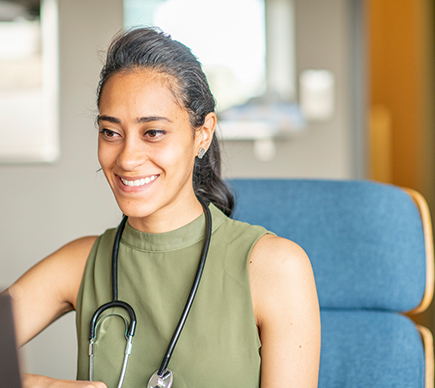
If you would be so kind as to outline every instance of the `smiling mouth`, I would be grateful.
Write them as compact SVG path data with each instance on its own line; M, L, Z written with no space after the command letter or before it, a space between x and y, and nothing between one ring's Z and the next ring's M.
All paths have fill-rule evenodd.
M120 178L120 179L123 184L123 185L132 187L135 186L142 186L148 184L153 181L159 176L157 175L153 175L155 176L147 177L142 179L134 180L129 180L122 178Z

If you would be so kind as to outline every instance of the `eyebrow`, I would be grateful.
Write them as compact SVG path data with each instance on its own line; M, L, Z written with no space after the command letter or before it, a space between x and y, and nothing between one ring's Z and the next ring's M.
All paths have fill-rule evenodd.
M172 122L171 120L165 117L157 116L152 116L148 117L142 117L137 119L137 122L140 123L145 123L157 121L163 121Z
M171 120L165 117L157 116L149 116L147 117L141 117L136 120L137 123L145 123L157 121L163 121L172 122ZM102 121L106 121L117 124L120 124L121 122L122 121L115 117L104 115L100 115L102 116L98 116L98 122Z
M120 120L114 117L105 115L99 115L97 119L98 122L103 121L107 121L113 123L120 124L121 122Z

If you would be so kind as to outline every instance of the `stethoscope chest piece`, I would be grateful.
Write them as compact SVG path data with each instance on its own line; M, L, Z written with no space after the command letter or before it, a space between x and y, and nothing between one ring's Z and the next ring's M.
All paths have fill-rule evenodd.
M169 388L172 386L173 380L173 374L171 370L167 369L166 370L161 377L159 375L157 370L151 377L148 383L147 388Z

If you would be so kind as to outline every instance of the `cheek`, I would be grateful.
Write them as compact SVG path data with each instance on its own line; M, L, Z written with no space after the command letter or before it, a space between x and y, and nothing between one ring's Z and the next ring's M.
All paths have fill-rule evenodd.
M100 165L103 168L105 164L105 154L102 148L103 148L99 141L98 146L98 150L97 154Z
M104 143L99 142L98 145L98 154L97 152L99 162L101 167L102 167L103 171L110 166L113 162L113 157L111 153L109 148L104 146Z
M159 165L166 170L166 174L177 175L182 179L189 175L193 172L194 158L194 150L192 145L187 147L180 142L175 146L169 147L163 150L156 154L154 159L155 163Z

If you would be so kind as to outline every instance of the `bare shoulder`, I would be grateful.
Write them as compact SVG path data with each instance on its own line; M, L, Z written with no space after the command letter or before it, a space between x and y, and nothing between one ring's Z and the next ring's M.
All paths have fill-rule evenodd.
M268 282L272 276L276 282L276 277L280 278L284 276L288 279L295 277L299 277L305 273L311 274L312 270L310 261L304 250L297 244L287 239L272 235L264 235L256 244L251 252L250 263L252 275L260 276L264 282Z
M254 312L262 344L262 370L261 387L274 387L275 375L281 374L283 385L290 387L317 387L317 382L320 348L320 321L318 301L314 277L310 261L303 249L294 242L273 235L265 235L257 243L252 250L250 258L250 274L251 290Z
M255 260L258 265L281 265L284 263L290 264L303 263L309 263L308 257L302 248L297 244L290 240L273 235L267 234L260 238L254 247L251 254L251 261Z
M31 283L43 280L50 280L50 284L57 288L50 291L56 291L63 301L68 303L75 307L76 299L81 280L86 262L93 245L98 236L88 236L80 238L68 243L38 263L19 279L17 284L30 282Z
M315 286L313 273L310 261L304 250L297 244L289 240L279 237L271 235L264 235L256 244L251 252L250 261L250 277L253 300L257 321L260 325L263 316L270 316L271 309L282 309L282 299L289 297L291 299L286 300L287 304L294 300L309 298L314 299L317 303L317 295Z
M71 241L65 245L48 257L54 260L65 260L65 262L73 261L74 262L86 260L98 236L87 236Z
M14 301L14 307L17 323L17 336L20 344L24 344L61 315L75 308L81 281L88 256L97 237L89 236L72 241L36 264L15 282L8 290ZM28 320L29 315L32 319Z

